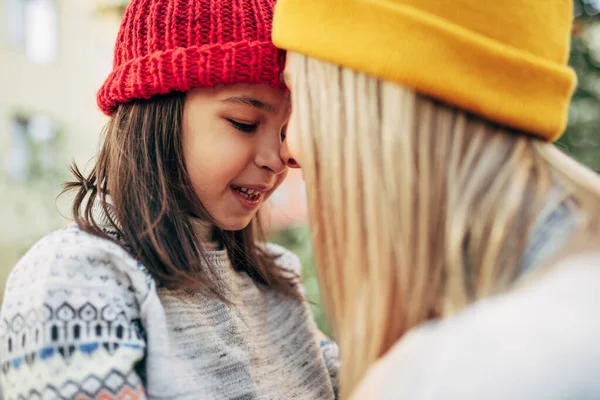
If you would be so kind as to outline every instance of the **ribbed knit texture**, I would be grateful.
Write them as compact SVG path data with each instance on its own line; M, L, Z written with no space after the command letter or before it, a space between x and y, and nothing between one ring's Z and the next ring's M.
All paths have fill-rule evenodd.
M116 42L113 69L97 96L98 105L105 114L111 115L118 104L137 99L147 99L155 95L178 91L185 92L196 87L210 87L220 84L267 84L274 87L282 87L280 76L284 66L284 54L271 43L271 31L274 0L133 0L126 10Z
M572 26L573 0L506 0L498 2L477 0L279 0L276 6L273 29L273 42L281 48L356 70L395 83L505 126L529 133L549 141L558 139L566 127L569 103L576 81L575 73L567 64Z

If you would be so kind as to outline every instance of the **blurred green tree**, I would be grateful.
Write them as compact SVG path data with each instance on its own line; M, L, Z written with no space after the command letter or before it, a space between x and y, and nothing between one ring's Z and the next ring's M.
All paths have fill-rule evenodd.
M107 1L96 8L96 11L101 15L106 14L123 15L128 4L129 4L129 0L110 0L112 1Z
M568 126L565 135L557 142L557 146L594 170L600 173L600 0L574 0L575 18L569 64L576 70L578 78L578 84L571 103Z

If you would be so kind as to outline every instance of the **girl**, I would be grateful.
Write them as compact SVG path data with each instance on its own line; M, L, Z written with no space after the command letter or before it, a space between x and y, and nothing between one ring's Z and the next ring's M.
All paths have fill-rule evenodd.
M415 0L279 0L275 11L274 43L289 50L286 81L292 91L294 114L288 139L291 153L303 168L308 192L313 240L325 303L342 354L342 398L368 399L600 399L600 322L597 307L600 301L600 243L600 178L564 155L550 143L563 133L575 76L567 65L573 1L512 0L503 2ZM312 29L300 29L309 20Z
M289 114L289 97L280 81L284 55L270 42L273 0L133 0L127 9L116 44L114 69L97 95L100 108L111 117L97 161L89 175L83 176L75 166L75 181L66 186L76 192L73 209L77 225L46 236L21 259L9 278L1 314L2 386L6 399L65 398L142 399L334 399L336 369L335 346L324 340L322 350L300 288L298 259L278 246L261 244L257 211L283 181L287 168L280 150Z

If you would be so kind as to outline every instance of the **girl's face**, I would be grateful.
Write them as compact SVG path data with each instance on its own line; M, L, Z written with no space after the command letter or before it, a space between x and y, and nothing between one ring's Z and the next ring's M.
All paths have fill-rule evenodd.
M218 227L225 230L241 230L249 224L261 206L286 177L287 168L281 156L282 143L290 112L289 96L282 91L266 85L249 85L242 84L192 90L186 96L183 115L183 148L186 167L195 191L204 207L215 220Z

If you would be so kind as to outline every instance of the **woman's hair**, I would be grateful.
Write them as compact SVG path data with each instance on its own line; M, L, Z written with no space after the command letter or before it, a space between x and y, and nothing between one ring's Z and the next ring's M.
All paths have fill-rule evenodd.
M110 238L103 229L101 218L107 218L134 256L140 260L159 284L170 288L193 289L206 289L225 299L226 293L221 293L202 244L193 228L193 218L213 222L212 218L201 204L192 187L185 165L182 144L182 121L185 93L176 92L146 100L137 100L120 105L106 127L102 146L91 172L85 177L73 164L74 181L65 184L65 191L76 190L73 212L76 223L85 231L103 237ZM296 296L292 283L274 264L274 260L259 243L265 240L259 218L255 217L248 227L240 231L226 231L216 228L216 234L228 253L234 268L245 271L254 279L283 293Z
M312 238L325 310L340 346L342 362L342 398L346 398L371 364L386 352L410 328L429 319L450 316L478 299L508 290L516 280L520 263L535 223L552 198L558 203L569 197L583 217L579 232L597 237L597 205L600 198L599 179L593 173L566 157L551 144L488 122L389 82L292 52L288 57L291 75L294 113L291 130L300 134L301 163L307 187Z

